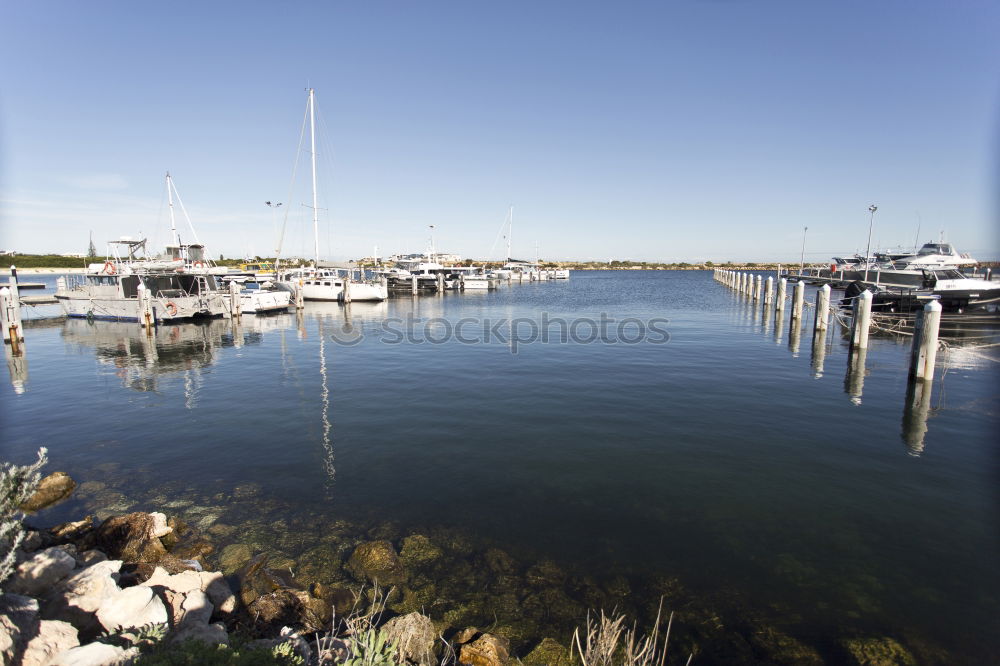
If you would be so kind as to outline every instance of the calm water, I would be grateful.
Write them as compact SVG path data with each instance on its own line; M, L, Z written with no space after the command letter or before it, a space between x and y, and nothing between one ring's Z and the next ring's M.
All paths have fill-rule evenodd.
M574 272L571 281L515 285L495 292L397 298L382 304L308 304L303 314L246 319L235 330L230 322L160 327L152 344L135 324L76 321L28 330L27 379L20 394L7 382L2 389L4 459L27 461L39 444L50 447L50 469L64 469L80 481L101 481L138 506L179 496L225 497L237 487L252 483L278 514L320 516L365 527L389 523L400 532L451 529L531 562L544 557L594 576L676 576L693 595L758 616L817 647L845 636L892 636L929 661L959 661L997 654L1000 643L991 629L1000 608L996 432L1000 416L996 349L955 349L941 358L928 419L904 417L908 345L892 339L873 339L860 396L845 392L846 344L833 325L820 363L811 350L811 311L796 351L786 318L780 326L703 272ZM576 341L563 341L555 325L548 341L511 347L506 319L540 320L549 318L661 319L659 331L634 344L593 342L590 324L575 325ZM463 341L391 343L400 337L383 323L411 316L415 336L441 339L463 318ZM38 518L53 523L101 504L82 496ZM282 542L282 553L295 560L313 544L305 537ZM241 541L240 517L212 515L238 527L227 541ZM633 321L622 330L633 340L642 332ZM517 332L526 339L531 326L522 321Z

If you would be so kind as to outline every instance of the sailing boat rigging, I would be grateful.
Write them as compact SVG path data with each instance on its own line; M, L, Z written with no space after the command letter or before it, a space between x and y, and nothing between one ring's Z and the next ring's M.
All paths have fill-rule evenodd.
M341 274L335 269L320 268L319 251L319 231L317 185L315 114L315 90L309 87L307 108L310 131L311 177L312 191L312 213L314 237L314 257L312 266L282 271L278 273L278 283L283 289L293 292L301 288L304 300L327 301L380 301L388 298L388 290L384 281L367 280L361 279L355 280L348 269L346 276Z

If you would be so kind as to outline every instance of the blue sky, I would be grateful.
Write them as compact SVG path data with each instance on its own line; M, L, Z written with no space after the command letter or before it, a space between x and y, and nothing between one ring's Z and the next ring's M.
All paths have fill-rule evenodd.
M316 88L320 119L321 256L335 258L424 249L432 223L438 248L476 257L502 257L504 241L496 239L509 205L514 205L513 254L555 259L712 260L797 260L805 226L808 259L865 249L869 204L877 203L874 238L883 246L913 245L919 223L922 241L945 237L979 258L998 258L998 119L1000 112L1000 5L994 2L798 2L717 0L672 2L374 2L6 2L0 29L0 247L27 252L81 252L92 230L96 243L141 232L159 247L169 238L162 177L170 170L200 238L217 255L272 254L280 221L262 202L281 201L288 213L284 253L312 255L307 160L301 160L295 189L290 187L308 86Z

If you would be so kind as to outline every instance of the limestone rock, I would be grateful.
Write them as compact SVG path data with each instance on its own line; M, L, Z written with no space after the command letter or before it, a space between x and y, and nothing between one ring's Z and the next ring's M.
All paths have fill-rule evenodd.
M295 624L299 621L302 611L302 604L295 591L282 588L261 596L254 600L247 608L249 615L255 619L255 623L265 631L276 631L282 626Z
M569 649L550 638L545 638L523 659L522 663L526 666L570 666L574 663Z
M396 645L400 654L409 662L421 666L430 666L436 663L434 652L436 633L431 619L417 612L395 618L385 624L382 629L389 641Z
M40 623L39 618L39 603L34 599L16 594L2 594L0 598L0 659L3 664L13 664L17 662L31 637L36 634Z
M360 544L354 551L348 561L346 568L359 580L369 580L381 586L387 586L400 583L405 579L405 572L399 558L390 542L386 541L374 541Z
M73 648L60 654L53 660L49 662L48 666L122 666L131 662L138 653L138 648L125 649L100 642L95 642L87 645Z
M451 642L456 645L462 645L473 641L480 633L478 629L472 625L457 632L452 638Z
M28 530L21 544L21 550L27 553L35 552L44 545L45 541L41 533L35 530Z
M20 507L22 511L31 513L39 511L67 498L76 489L76 484L69 475L63 472L55 472L41 479L35 492Z
M19 565L9 584L9 590L13 593L37 597L42 595L67 576L76 568L77 561L68 553L58 547L53 547L37 552Z
M78 632L73 626L66 622L49 620L41 620L37 636L31 639L26 648L21 662L22 666L42 666L61 653L75 647L79 646Z
M75 572L60 583L46 596L43 602L42 615L44 619L68 621L81 632L99 631L100 627L94 614L110 598L119 593L116 576L122 564L121 560L109 560Z
M165 514L158 512L153 512L149 514L152 521L150 536L157 538L163 537L169 534L173 531L173 527L169 526Z
M483 634L473 642L462 645L459 655L458 663L464 666L506 666L510 661L508 641L501 637L489 634Z
M229 645L229 638L225 627L222 623L206 624L192 624L187 625L172 633L170 640L176 642L183 642L187 640L197 640L212 645Z
M848 639L841 642L855 663L859 666L915 666L917 662L909 651L892 638L885 637L881 638L870 638Z
M236 601L235 596L221 573L215 572L203 572L187 571L172 575L168 574L164 569L158 567L154 571L153 575L141 585L161 590L168 590L181 595L186 595L192 591L197 590L205 593L216 611L225 614L233 613L236 608Z
M163 525L150 513L136 512L127 515L110 517L98 527L95 535L96 547L112 557L131 563L155 563L167 554L163 545L155 535Z
M128 628L139 627L149 624L159 624L166 623L168 619L166 608L160 598L156 596L151 588L142 586L137 586L125 589L105 600L96 613L97 617L101 624L107 631L112 632L120 628Z

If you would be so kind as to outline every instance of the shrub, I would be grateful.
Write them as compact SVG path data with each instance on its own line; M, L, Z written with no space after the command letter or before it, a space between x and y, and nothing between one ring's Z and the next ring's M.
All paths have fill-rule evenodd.
M0 588L13 572L16 558L16 550L23 541L25 534L22 522L23 514L20 507L37 489L41 476L39 470L47 463L47 449L43 447L38 450L38 459L33 465L20 466L7 462L0 463Z

